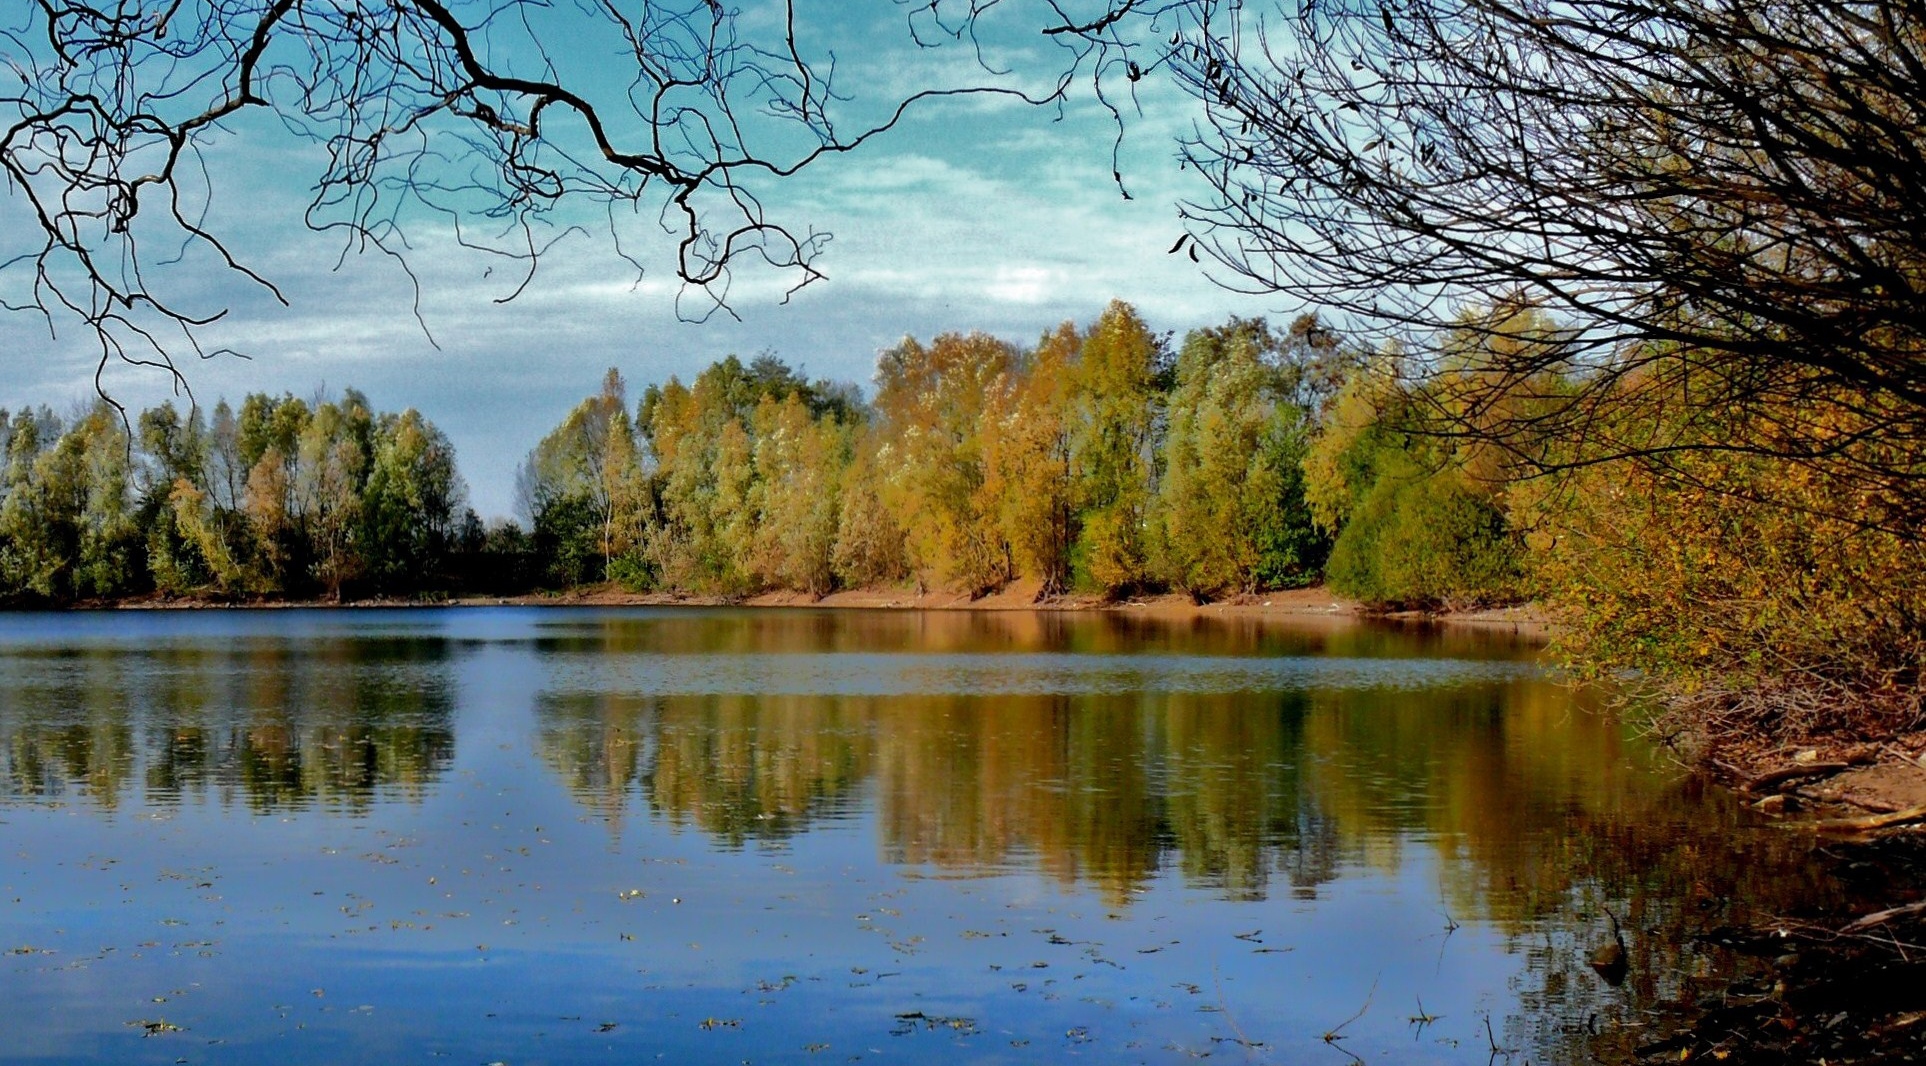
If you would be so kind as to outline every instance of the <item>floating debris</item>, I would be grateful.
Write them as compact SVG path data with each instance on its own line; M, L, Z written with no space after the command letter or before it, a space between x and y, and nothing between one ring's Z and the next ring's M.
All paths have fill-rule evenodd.
M930 1015L920 1011L900 1012L895 1015L897 1025L891 1029L892 1035L903 1036L916 1031L919 1027L931 1031L947 1028L965 1036L979 1034L981 1030L973 1018L961 1016L942 1016Z

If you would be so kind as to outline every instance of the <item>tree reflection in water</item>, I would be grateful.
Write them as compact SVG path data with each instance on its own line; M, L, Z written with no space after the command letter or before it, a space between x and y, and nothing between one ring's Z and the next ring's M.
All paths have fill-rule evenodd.
M1104 615L725 611L556 612L402 619L419 633L363 632L352 619L321 635L256 636L251 620L223 624L238 637L87 644L18 639L0 649L0 799L19 805L67 803L104 812L183 805L374 814L383 802L421 803L454 764L462 678L477 692L496 676L470 669L454 630L528 686L506 685L491 727L527 728L543 765L584 810L619 835L640 822L689 830L725 849L776 848L826 822L870 819L883 860L906 872L960 878L1036 873L1128 917L1173 886L1216 898L1320 909L1400 878L1436 878L1436 915L1416 916L1449 949L1448 923L1479 924L1522 960L1515 1015L1493 1020L1499 1042L1537 1060L1584 1061L1642 1042L1635 1024L1659 1003L1720 994L1751 962L1716 947L1720 926L1832 908L1841 890L1798 835L1751 825L1738 805L1676 773L1587 697L1525 669L1423 671L1425 663L1511 664L1534 653L1502 633L1311 623L1300 626ZM1629 968L1623 987L1606 987L1585 963L1610 930L1610 914L1624 927ZM1336 670L1266 674L1267 663L1341 664Z
M178 644L137 651L117 646L8 656L9 684L0 687L0 792L9 798L71 799L111 811L132 794L141 805L164 806L195 796L263 811L314 807L357 812L384 798L415 798L446 769L454 753L454 707L446 648L437 640L382 638L294 645L279 641L243 641L227 646Z
M1088 885L1117 909L1162 870L1229 900L1260 900L1279 892L1312 899L1359 867L1396 876L1420 848L1440 877L1437 928L1471 920L1495 926L1525 961L1528 977L1517 990L1526 1009L1496 1032L1501 1044L1584 1059L1607 1043L1636 1044L1645 1008L1717 990L1747 964L1702 939L1725 924L1828 904L1828 879L1796 836L1749 827L1735 802L1709 793L1640 743L1591 696L1543 678L1412 688L1345 687L1275 692L1089 692L1001 695L638 695L550 691L536 706L543 756L586 806L617 828L635 803L672 825L693 827L729 847L774 843L872 804L885 859L959 877L1035 868L1069 888ZM1021 650L1068 643L1042 623L1030 636L975 618L945 632L957 648ZM1611 989L1585 966L1589 953L1609 936L1608 910L1625 926L1631 979ZM722 618L708 635L679 634L687 648L756 649L756 625ZM792 651L877 645L834 627L784 631ZM1104 629L1073 634L1084 649L1129 651L1143 635ZM662 650L646 625L600 637L628 650ZM1397 640L1366 632L1350 635L1352 654L1395 651ZM1150 633L1149 645L1177 651L1203 639L1181 630Z

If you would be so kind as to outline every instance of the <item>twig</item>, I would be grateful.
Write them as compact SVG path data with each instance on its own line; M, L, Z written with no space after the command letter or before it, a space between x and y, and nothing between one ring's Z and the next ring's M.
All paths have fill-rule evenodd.
M1499 1055L1504 1055L1509 1059L1517 1049L1498 1045L1495 1039L1495 1034L1491 1024L1489 1011L1484 1015L1484 1023L1486 1030L1490 1055L1488 1059L1488 1063L1495 1060Z
M1408 1023L1414 1025L1420 1034L1425 1027L1439 1020L1442 1016L1429 1013L1423 1005L1421 997L1413 997L1417 1000L1418 1013L1408 1018Z
M1322 1039L1327 1043L1334 1043L1344 1038L1341 1032L1351 1024L1355 1022L1365 1014L1375 994L1379 979L1375 978L1364 1002L1355 1013L1337 1026L1323 1034Z
M1847 934L1858 933L1884 924L1894 919L1906 917L1926 912L1926 899L1909 904L1891 908L1866 915L1842 928L1841 932Z

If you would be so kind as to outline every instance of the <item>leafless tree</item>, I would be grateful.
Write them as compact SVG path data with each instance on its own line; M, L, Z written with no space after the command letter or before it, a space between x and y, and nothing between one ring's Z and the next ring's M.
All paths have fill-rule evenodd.
M219 184L207 152L225 134L262 160L284 148L288 186L311 189L305 224L341 236L344 253L375 251L408 263L411 233L428 223L452 226L462 244L502 258L512 268L505 300L522 291L553 242L580 228L585 206L606 211L616 249L640 269L641 252L621 247L618 214L656 215L673 247L687 317L726 310L730 280L747 261L786 273L797 288L816 280L827 235L764 207L770 188L827 158L857 150L917 108L956 95L995 95L1026 106L1060 105L1086 78L1103 100L1125 93L1144 71L1122 29L1156 13L1146 2L899 2L893 16L910 59L943 47L966 50L977 78L944 83L935 64L908 71L907 88L843 84L826 38L849 11L780 0L740 8L710 0L25 0L0 15L0 48L13 88L0 88L0 210L0 301L97 341L102 369L117 360L176 370L177 355L204 353L195 334L227 309L204 303L208 271L234 271L280 299L274 280L250 265L258 251L217 222L219 198L247 195ZM1048 69L1005 78L982 34L994 18L1002 40L1047 41Z
M1447 428L1509 443L1540 462L1583 463L1634 455L1662 464L1679 449L1729 448L1810 463L1874 487L1889 511L1874 521L1918 535L1926 451L1926 12L1919 0L1306 0L1289 13L1202 2L1171 64L1209 112L1185 154L1218 194L1186 209L1194 231L1238 284L1286 294L1415 343L1410 352L1443 351L1442 334L1480 334L1490 354L1438 395ZM1535 443L1554 437L1585 444L1549 454ZM1545 344L1544 315L1562 324L1557 343Z

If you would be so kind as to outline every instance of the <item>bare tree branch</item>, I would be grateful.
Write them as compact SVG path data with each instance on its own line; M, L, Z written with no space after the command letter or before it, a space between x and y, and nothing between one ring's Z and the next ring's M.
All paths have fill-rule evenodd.
M1085 76L1101 100L1110 77L1140 78L1144 45L1123 31L1182 5L1054 0L1016 5L993 32L1000 43L1052 43L1053 60L1023 87L991 61L983 26L1003 0L905 5L910 49L966 42L978 77L946 83L933 63L925 83L882 99L839 83L832 41L845 12L821 7L814 26L792 0L738 8L716 0L627 3L616 0L30 0L0 18L0 53L14 87L0 89L0 175L23 224L0 253L0 306L37 314L51 331L78 325L97 347L100 373L116 362L160 367L184 385L179 356L209 357L195 336L227 311L205 303L190 280L230 271L285 305L286 298L217 219L216 199L246 194L217 184L206 154L220 138L242 135L257 155L291 145L288 181L310 189L305 225L341 237L341 256L373 252L394 258L413 282L411 235L431 224L452 227L459 243L516 265L504 300L525 291L546 252L599 214L617 251L641 273L641 258L619 240L618 218L654 216L672 247L690 318L729 311L729 288L737 267L750 262L791 276L791 293L824 277L818 261L829 235L770 212L768 191L823 160L859 150L918 110L961 96L996 97L1024 107L1062 106ZM277 121L286 140L269 143L253 114ZM620 78L610 81L609 50L619 52Z
M1676 451L1723 449L1793 459L1867 487L1871 501L1841 501L1873 523L1917 538L1926 508L1926 96L1926 10L1908 0L1321 0L1267 16L1199 0L1192 32L1176 46L1172 69L1209 110L1184 156L1218 194L1186 209L1193 228L1238 286L1291 295L1405 343L1407 370L1443 384L1429 392L1442 429L1502 445L1546 469L1639 455L1661 465ZM1476 337L1485 358L1448 367L1434 358L1448 335ZM1543 311L1561 326L1555 343L1520 309Z

